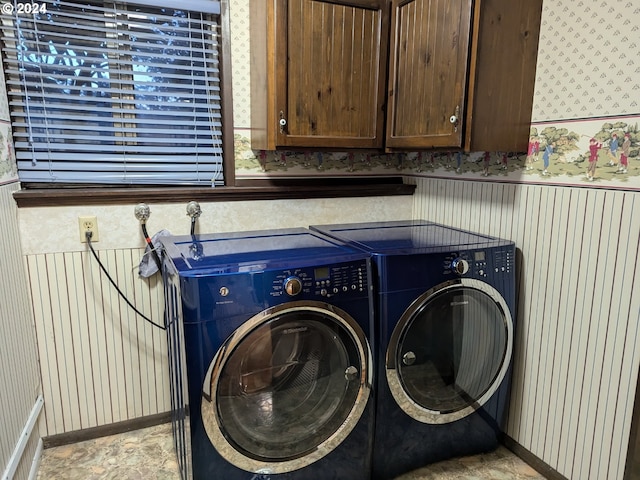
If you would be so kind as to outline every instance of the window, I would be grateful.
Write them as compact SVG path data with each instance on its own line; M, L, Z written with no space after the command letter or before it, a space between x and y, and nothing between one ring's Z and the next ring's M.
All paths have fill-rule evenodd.
M133 2L82 1L55 1L35 4L39 11L28 15L15 8L14 16L2 16L3 60L12 117L12 125L20 180L24 183L52 183L54 187L69 184L164 185L223 185L222 116L220 52L220 2L213 0L137 0Z

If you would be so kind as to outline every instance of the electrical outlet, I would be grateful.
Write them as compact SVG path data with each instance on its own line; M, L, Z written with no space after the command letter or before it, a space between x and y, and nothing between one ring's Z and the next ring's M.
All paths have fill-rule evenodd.
M80 240L82 243L86 243L86 232L92 232L91 241L93 243L99 241L97 218L96 216L78 216L80 235Z

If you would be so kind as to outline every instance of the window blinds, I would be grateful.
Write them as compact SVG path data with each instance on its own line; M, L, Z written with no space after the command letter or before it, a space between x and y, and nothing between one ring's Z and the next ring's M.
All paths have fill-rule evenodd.
M206 0L179 2L193 10L185 10L171 0L140 0L135 3L54 1L45 3L47 11L33 15L17 14L2 17L3 57L19 173L22 182L121 184L222 185L222 122L221 107L219 2Z

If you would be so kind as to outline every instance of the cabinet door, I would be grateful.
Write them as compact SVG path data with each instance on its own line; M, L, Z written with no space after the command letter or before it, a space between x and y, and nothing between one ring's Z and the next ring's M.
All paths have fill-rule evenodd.
M384 1L348 1L291 0L278 2L276 29L276 97L274 122L280 122L276 132L276 146L351 148L379 148L383 146L384 128L383 108L385 92L387 39L388 35L388 7Z
M527 151L530 131L541 15L543 0L528 0L524 2L509 0L476 0L474 7L469 80L467 92L467 107L465 123L465 149L471 151L492 151L523 152Z
M386 146L391 149L446 147L462 147L462 136L468 63L472 0L404 0L392 2L391 23L391 39L388 96L388 111L386 139Z

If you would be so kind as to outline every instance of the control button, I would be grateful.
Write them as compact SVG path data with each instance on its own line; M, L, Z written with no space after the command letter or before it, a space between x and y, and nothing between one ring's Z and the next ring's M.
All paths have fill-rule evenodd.
M347 286L343 286L343 288L342 288L344 292L348 291L348 287Z
M299 294L302 290L302 284L299 278L295 277L290 277L284 281L284 288L286 292L289 296L295 296Z
M320 292L322 296L327 296L327 292L328 293L326 289L322 288Z
M228 288L223 286L223 287L220 288L219 292L221 296L225 297L229 294L229 290Z
M469 265L467 261L463 259L458 257L459 258L454 259L451 264L451 268L453 272L459 275L463 275L467 273L469 269Z
M339 289L336 287L333 288L333 293L336 294L339 292Z

